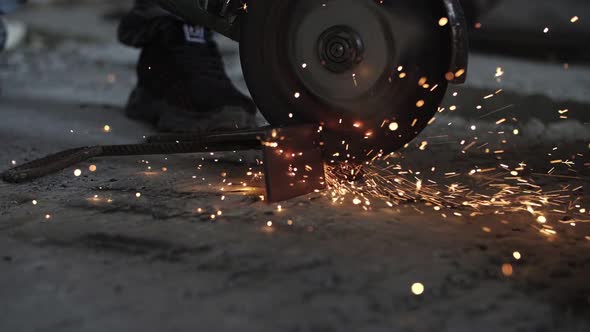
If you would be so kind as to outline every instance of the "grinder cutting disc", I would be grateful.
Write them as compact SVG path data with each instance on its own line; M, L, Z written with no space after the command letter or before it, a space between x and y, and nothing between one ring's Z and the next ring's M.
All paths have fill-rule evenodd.
M327 153L335 158L365 160L379 153L393 152L412 140L424 129L437 110L447 88L446 74L448 70L451 54L450 27L438 21L447 15L442 1L420 0L250 0L241 23L240 53L246 81L253 98L266 118L274 127L305 123L321 123L325 129Z

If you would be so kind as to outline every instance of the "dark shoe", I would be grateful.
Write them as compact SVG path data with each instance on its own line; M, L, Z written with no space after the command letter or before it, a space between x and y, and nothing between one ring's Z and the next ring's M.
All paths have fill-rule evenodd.
M243 106L239 105L235 106L227 105L211 111L201 112L197 112L173 105L167 102L163 98L155 97L153 93L141 87L136 87L132 92L126 107L126 114L130 118L155 124L160 131L167 132L206 132L222 130L255 128L257 125L255 118L255 111L246 110Z
M151 41L143 47L137 68L138 82L127 103L126 112L129 117L153 123L162 131L189 132L208 131L226 129L240 129L256 127L256 108L253 102L237 90L226 75L221 56L216 44L211 38L211 32L203 28L190 26L174 18L165 17L156 19L162 23L152 36ZM153 21L149 28L154 29Z

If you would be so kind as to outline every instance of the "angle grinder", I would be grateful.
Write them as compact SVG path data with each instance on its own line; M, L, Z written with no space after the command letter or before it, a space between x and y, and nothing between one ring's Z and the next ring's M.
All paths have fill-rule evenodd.
M277 202L322 189L327 185L323 168L326 161L358 165L377 156L394 152L415 138L428 124L438 109L449 84L459 84L465 82L468 60L467 29L463 12L458 0L246 0L159 0L162 7L192 24L203 25L239 42L244 77L254 101L270 124L267 128L203 134L165 135L149 138L146 143L125 145L84 147L61 152L14 168L2 174L3 180L14 183L31 180L57 171L94 157L112 156L187 153L260 149L263 154L267 195L267 202Z
M271 126L281 127L312 123L319 124L325 129L326 153L350 159L368 159L375 155L394 151L411 141L424 129L439 107L450 82L456 84L465 82L468 60L467 29L464 15L459 0L177 0L160 0L161 6L189 22L206 26L239 42L244 77L253 99ZM347 147L345 154L342 145Z

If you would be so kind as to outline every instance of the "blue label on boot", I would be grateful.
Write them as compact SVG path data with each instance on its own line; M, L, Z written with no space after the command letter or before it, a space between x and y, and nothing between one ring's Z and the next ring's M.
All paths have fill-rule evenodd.
M205 28L201 26L194 26L186 24L185 24L183 28L184 28L185 38L187 42L196 43L204 43L206 42L205 37Z

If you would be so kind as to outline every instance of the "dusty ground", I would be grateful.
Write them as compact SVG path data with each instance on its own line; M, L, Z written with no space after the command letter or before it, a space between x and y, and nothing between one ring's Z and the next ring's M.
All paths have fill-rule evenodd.
M87 171L90 162L80 166L84 175L75 178L72 169L27 185L0 184L0 331L159 331L168 330L231 331L588 331L590 327L590 228L584 223L559 223L579 209L571 206L567 214L548 214L548 210L564 206L542 207L557 235L543 234L531 213L511 213L506 209L483 209L476 218L468 208L436 210L424 203L402 203L392 209L375 199L368 212L353 204L351 195L338 205L321 193L283 203L282 210L259 201L260 183L246 175L250 166L227 162L235 156L193 156L148 157L149 165L136 158L97 159L91 162L99 169L93 173ZM403 168L422 171L420 179L464 182L477 191L489 190L464 173L477 166L481 168L528 163L526 176L548 191L582 186L563 202L584 198L588 194L590 68L574 64L566 71L561 64L539 63L474 54L469 85L451 90L444 106L458 105L458 111L445 113L404 153ZM120 110L134 82L133 67L138 52L118 46L114 40L114 23L104 21L95 13L105 5L69 5L61 7L33 7L18 15L34 30L25 48L0 56L2 91L0 102L1 169L65 148L87 144L136 142L153 129L127 120ZM506 149L503 155L484 154L484 148L460 152L475 137L493 150ZM224 43L231 73L241 85L231 44ZM234 190L228 183L250 182L252 191ZM420 281L426 288L421 296L412 295L411 285ZM562 178L533 175L547 172L554 165ZM571 166L547 163L558 159L574 161ZM557 110L569 108L568 119L560 119ZM500 81L493 78L499 65L505 72ZM501 88L505 91L488 100L481 98ZM456 171L462 175L450 181L443 174ZM504 264L512 264L511 277L501 271ZM429 142L426 152L415 148L424 140ZM508 124L496 125L500 118L508 118ZM108 134L102 130L105 123L113 128ZM512 257L515 250L523 256L519 261ZM426 174L434 165L438 170L433 174Z

